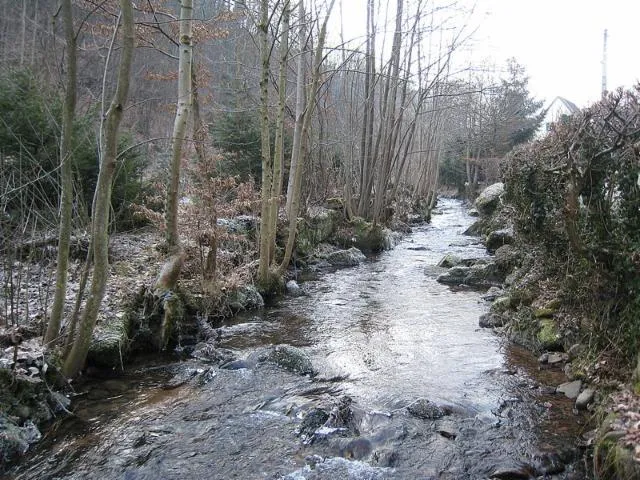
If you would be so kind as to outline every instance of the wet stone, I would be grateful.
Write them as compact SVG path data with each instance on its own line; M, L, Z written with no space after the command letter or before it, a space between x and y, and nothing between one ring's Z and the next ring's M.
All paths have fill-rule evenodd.
M447 414L445 410L429 400L425 399L420 399L406 407L408 412L412 415L416 417L429 420L433 420L441 418Z
M574 399L578 397L582 384L580 380L569 382L564 383L557 387L556 391L559 393L563 393L567 398Z
M575 405L576 410L586 410L589 405L593 402L595 394L595 390L593 389L587 388L579 394L576 400Z
M301 436L311 437L315 432L319 428L325 424L329 418L329 414L325 411L319 408L314 408L307 413L304 418L300 426L298 431L298 435Z
M511 465L507 464L507 465L498 466L490 476L491 479L508 480L528 480L534 476L534 469L528 464L518 462Z

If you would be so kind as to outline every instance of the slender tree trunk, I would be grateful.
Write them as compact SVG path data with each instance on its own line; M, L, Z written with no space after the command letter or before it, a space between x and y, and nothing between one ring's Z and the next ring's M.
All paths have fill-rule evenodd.
M171 152L170 181L168 186L165 215L166 233L166 241L170 249L179 245L178 222L178 207L181 163L183 146L186 134L187 124L192 102L192 89L191 85L192 65L192 34L193 0L181 0L180 15L178 93L177 108L171 143Z
M72 223L73 197L72 146L76 99L77 63L76 41L74 29L72 5L71 0L62 0L61 11L63 19L66 45L66 88L63 108L62 129L60 147L61 179L60 220L56 272L56 285L53 302L44 342L47 345L53 346L58 341L66 296L67 277L69 256L69 249Z
M258 28L260 43L261 65L260 90L261 110L261 141L262 175L260 236L258 278L258 282L263 290L270 290L270 260L269 227L271 223L270 218L270 204L269 199L272 191L273 173L273 160L271 154L269 119L269 96L268 92L270 51L268 40L269 0L261 0L260 7L261 16Z
M121 54L116 90L110 106L107 112L104 128L104 149L101 153L100 168L95 192L93 218L91 231L94 251L94 268L91 286L82 316L79 323L78 333L71 350L63 365L62 372L66 377L75 377L84 365L101 303L105 292L108 273L108 231L112 184L117 154L119 128L129 91L130 73L134 49L134 30L133 9L131 0L120 0L122 27L123 32Z
M200 107L198 85L195 64L192 61L192 98L193 136L196 154L201 165L206 165L209 161L209 155L207 151L208 139L207 132L207 128L202 119L200 112ZM215 182L210 185L211 190L210 195L212 200L210 216L210 220L212 227L212 233L208 236L209 250L206 257L203 274L203 289L205 293L213 292L216 280L217 260L217 243L216 228L218 216L215 201L216 194L215 187Z
M269 202L269 227L267 232L269 247L269 263L273 263L275 247L279 200L281 195L283 183L282 178L282 174L284 159L284 118L286 102L286 87L287 65L289 46L290 14L290 4L289 0L285 0L283 7L282 22L282 36L280 44L280 60L278 82L279 96L278 109L276 121L276 131L274 157L272 187Z
M301 150L299 154L299 163L294 180L294 185L293 196L291 202L292 207L289 218L289 231L283 260L278 271L283 274L290 262L293 252L295 241L297 222L297 217L300 204L302 177L306 149L307 137L316 100L323 57L323 52L326 36L327 24L336 0L331 0L319 33L318 40L314 56L312 79L307 101L307 107L304 114L302 133Z
M307 50L306 45L306 24L304 2L300 1L298 6L299 16L299 28L298 37L300 48L297 64L296 89L296 99L295 122L289 173L286 201L286 210L287 218L291 218L291 214L294 186L294 180L298 167L299 159L301 148L302 135L301 135L306 105L305 80L305 76L306 54Z
M26 25L27 17L26 19L27 13L27 0L23 0L22 5L22 9L21 40L20 61L20 65L23 67L24 63L26 44Z

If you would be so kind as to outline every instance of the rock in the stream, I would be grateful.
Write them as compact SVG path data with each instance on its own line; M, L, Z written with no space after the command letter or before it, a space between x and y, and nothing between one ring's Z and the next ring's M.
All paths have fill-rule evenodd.
M22 427L17 425L0 413L0 473L4 466L10 462L14 461L27 452L29 445L40 440L41 435L38 429L32 421L26 421Z
M576 400L575 405L576 410L586 410L589 405L593 402L595 394L595 389L587 388L579 394Z
M316 371L311 362L310 358L299 348L288 345L279 345L270 348L259 354L258 361L263 362L268 362L273 363L291 372L303 375L314 375Z
M581 380L577 380L573 381L564 383L557 387L556 391L559 393L563 393L566 397L570 399L574 399L578 397L582 384Z
M286 284L286 290L289 295L295 297L299 297L304 295L304 291L303 290L295 280L289 280Z
M487 292L482 296L483 300L490 302L494 301L503 294L503 290L499 287L495 286L489 288Z
M363 262L366 258L364 254L358 249L354 247L352 247L347 250L341 250L333 252L327 255L326 260L333 266L345 267L358 265Z
M418 399L418 400L408 406L407 405L407 410L410 414L419 418L431 420L439 419L447 414L445 410L436 404L427 399Z
M497 467L489 477L490 479L509 480L528 480L535 477L535 470L528 464L520 462L513 462L513 464L506 464Z
M506 322L505 318L501 314L493 313L489 312L491 313L486 313L480 316L479 323L480 328L491 328L502 327Z
M495 211L499 204L501 195L504 193L504 184L500 182L489 186L479 195L474 203L475 209L483 216L489 216Z
M452 268L437 277L437 282L454 285L465 285L473 287L489 288L502 282L497 274L497 268L493 262L486 263L475 264L471 266L465 266L459 265Z
M443 268L447 268L449 269L458 265L462 262L462 259L458 256L454 254L447 254L438 262L437 266Z
M329 414L325 410L318 408L313 408L305 415L299 428L298 429L298 435L308 438L312 437L316 430L323 426L329 418Z

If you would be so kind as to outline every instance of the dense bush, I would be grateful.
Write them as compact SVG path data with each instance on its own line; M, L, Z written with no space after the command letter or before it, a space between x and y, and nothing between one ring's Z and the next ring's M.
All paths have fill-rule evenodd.
M566 300L573 304L589 318L591 331L600 333L594 337L601 348L614 348L630 359L638 352L640 327L640 145L640 85L629 91L617 91L591 107L555 125L545 138L516 151L508 158L504 168L506 191L505 199L514 208L516 229L524 241L542 247L549 273L563 280L562 290Z

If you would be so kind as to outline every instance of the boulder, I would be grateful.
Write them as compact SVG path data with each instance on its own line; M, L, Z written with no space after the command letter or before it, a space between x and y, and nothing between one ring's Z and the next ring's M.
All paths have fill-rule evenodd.
M563 393L567 398L572 399L576 399L579 395L582 384L581 380L574 380L576 381L567 382L560 385L555 389L559 393Z
M5 465L16 460L27 452L29 445L34 443L40 440L41 435L37 427L30 421L25 422L22 427L18 426L1 413L0 416L0 473Z
M446 415L448 413L445 410L433 402L429 400L425 399L418 399L413 403L407 406L407 410L410 414L414 416L422 419L433 420L438 419Z
M502 315L494 313L487 313L480 316L479 323L480 328L492 328L501 327L505 325L506 321Z
M378 223L374 224L359 217L356 217L349 222L339 226L333 236L334 242L344 248L355 247L364 252L377 252L392 248L399 237L394 237L390 231Z
M289 295L295 297L303 296L304 295L304 291L303 290L298 284L295 280L289 280L286 284L286 290Z
M481 216L489 216L496 210L500 203L500 198L504 192L504 184L500 182L489 186L479 195L474 203L474 206Z
M354 266L358 265L363 262L366 258L364 254L358 249L354 247L352 247L347 250L341 250L333 252L328 254L326 258L327 262L333 266L345 267L350 266Z
M243 285L231 292L228 297L228 305L231 309L236 311L256 309L264 307L264 300L254 285Z
M561 336L555 322L552 318L541 318L539 321L539 325L540 329L536 335L536 339L541 350L548 350L553 351L561 349Z
M454 254L447 254L438 262L437 266L443 268L450 268L454 267L458 265L462 262L462 259L458 256Z
M291 372L303 375L314 375L316 371L311 362L310 358L299 348L284 344L265 349L267 351L260 352L258 356L258 361L264 363L266 362L275 364Z
M128 356L131 345L130 337L131 333L131 325L129 313L120 312L107 318L103 318L94 330L87 357L87 363L102 368L112 368L119 369L123 368L123 363Z
M259 221L258 217L249 215L240 215L240 216L228 219L226 218L221 218L217 219L217 225L225 228L228 232L243 235L250 235L255 234Z
M487 292L482 296L483 300L490 302L494 301L502 295L503 291L500 287L495 286L490 288L489 288Z
M495 264L491 262L484 264L477 264L470 266L459 265L452 268L437 277L437 281L441 283L456 285L464 285L481 288L489 288L500 284L500 278L499 273Z
M491 252L495 252L501 247L505 245L511 245L514 241L514 234L513 229L509 227L494 231L490 232L487 236L485 240L485 244L487 249Z
M309 208L308 216L305 218L299 218L297 223L296 246L296 250L300 255L305 256L309 255L317 245L329 239L335 231L337 223L341 216L337 210L320 207Z
M576 397L575 408L578 410L586 410L589 405L593 402L595 395L595 389L587 388L579 394L577 398Z

